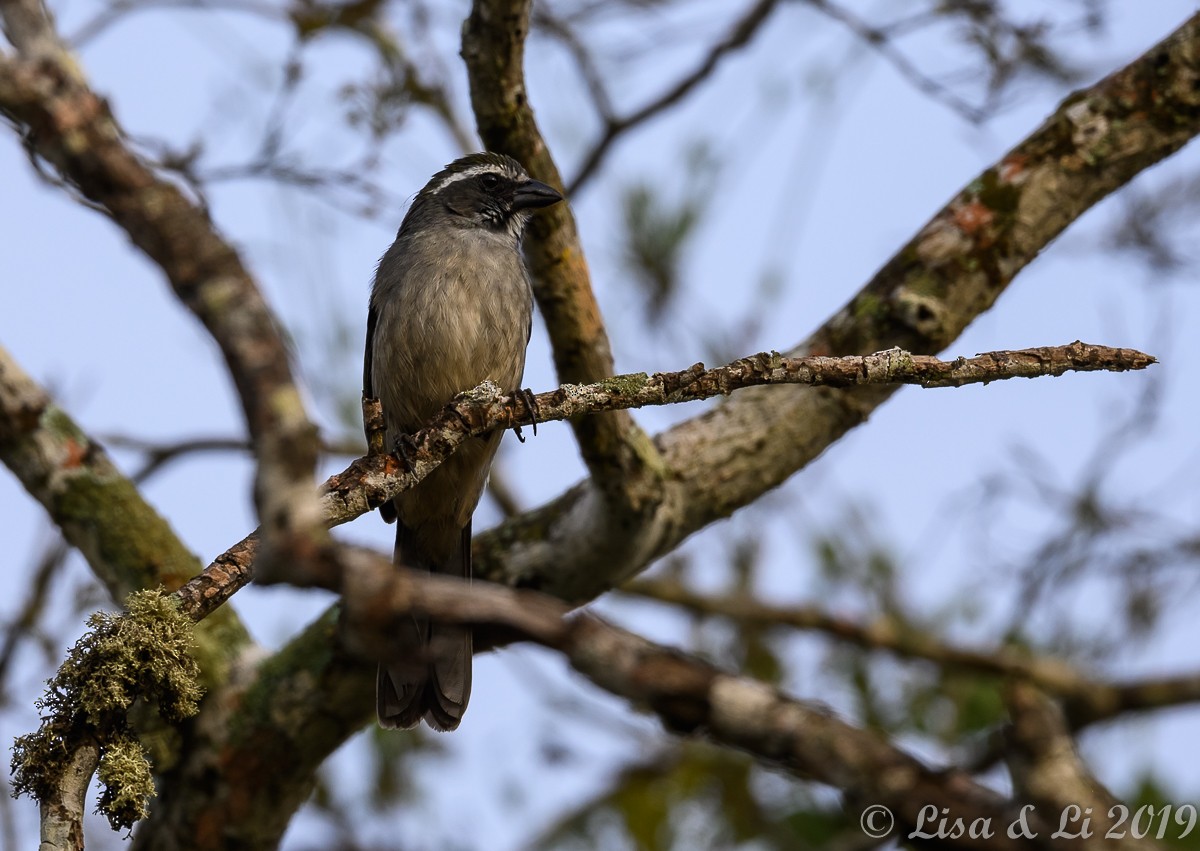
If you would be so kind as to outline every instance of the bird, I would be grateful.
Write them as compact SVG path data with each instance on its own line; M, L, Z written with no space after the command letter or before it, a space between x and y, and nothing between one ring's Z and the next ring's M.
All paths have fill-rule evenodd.
M520 248L525 226L534 212L564 200L552 186L532 178L517 160L498 153L480 152L457 159L438 171L415 196L390 247L379 261L370 294L364 362L364 397L380 401L388 445L403 450L402 437L420 429L458 394L490 380L506 391L520 388L532 326L533 293ZM471 518L482 494L502 432L469 438L427 477L380 509L385 520L397 522L393 561L404 568L471 579ZM471 628L414 617L404 619L391 661L380 665L377 677L377 716L382 728L409 729L424 721L437 732L458 728L471 693L473 642Z

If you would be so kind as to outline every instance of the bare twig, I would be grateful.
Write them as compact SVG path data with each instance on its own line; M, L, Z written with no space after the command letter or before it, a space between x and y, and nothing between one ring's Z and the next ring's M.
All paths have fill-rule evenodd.
M1084 673L1065 660L1013 647L968 648L955 645L930 634L887 618L861 622L832 614L817 606L775 606L741 595L703 595L670 580L636 579L620 587L621 592L676 605L701 614L717 616L762 627L779 627L815 631L868 650L883 650L901 657L928 661L940 666L1028 682L1062 700L1068 725L1072 731L1128 713L1153 710L1200 702L1200 673L1156 678L1111 682ZM1004 744L997 739L971 762L980 771L1000 758Z
M129 478L135 483L140 484L169 464L195 454L227 452L253 452L253 445L248 439L232 437L198 437L168 442L157 442L126 435L108 435L101 438L100 442L110 447L134 451L144 456L142 463ZM361 441L345 440L340 442L321 441L320 451L326 455L355 457L363 454L365 447Z
M873 26L846 7L824 0L807 0L808 4L839 22L891 64L900 75L922 93L941 102L970 122L978 124L988 117L988 108L973 105L957 95L946 86L923 73L892 41L892 34L885 28Z
M760 30L778 3L778 0L757 0L732 26L726 36L712 46L696 67L657 97L640 108L621 118L603 115L605 127L600 137L585 156L576 174L567 185L568 194L575 195L596 172L614 144L627 132L680 102L711 75L725 56L747 45Z
M214 10L239 12L279 21L287 21L286 6L250 0L112 0L103 9L81 25L67 40L77 49L98 37L111 26L137 12L160 10Z
M31 580L28 597L18 613L9 621L0 645L0 694L4 693L9 670L17 649L22 641L38 634L38 621L43 615L46 602L52 585L65 564L70 548L64 538L55 534L55 539L47 546L38 561Z
M713 615L757 626L816 631L868 650L883 650L905 658L924 660L942 666L997 676L1027 679L1045 689L1060 694L1076 694L1094 685L1066 662L1008 647L968 649L948 643L936 636L885 617L863 622L835 615L818 606L772 606L743 595L708 595L697 593L676 582L639 578L621 587L620 592L673 604L704 615Z

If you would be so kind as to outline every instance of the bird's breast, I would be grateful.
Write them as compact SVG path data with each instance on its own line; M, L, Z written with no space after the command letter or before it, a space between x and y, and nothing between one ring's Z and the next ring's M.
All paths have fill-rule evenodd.
M532 310L532 298L528 279L519 254L508 241L468 233L465 238L442 237L405 247L401 256L384 256L373 296L378 317L375 331L372 380L390 426L407 430L424 424L455 395L490 379L506 391L516 389L522 378Z

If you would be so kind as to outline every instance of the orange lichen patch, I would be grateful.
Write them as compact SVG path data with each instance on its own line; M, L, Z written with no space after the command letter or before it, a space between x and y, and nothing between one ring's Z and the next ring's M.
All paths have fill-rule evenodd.
M63 469L76 469L82 466L88 454L88 448L84 445L73 439L68 437L65 442L66 456L63 461L62 465Z
M973 200L957 207L954 211L954 220L959 229L965 234L972 237L976 237L994 221L994 214L990 209L978 200Z
M1008 183L1014 182L1023 175L1026 170L1029 158L1023 154L1011 154L1002 161L999 168L999 176L1002 181Z

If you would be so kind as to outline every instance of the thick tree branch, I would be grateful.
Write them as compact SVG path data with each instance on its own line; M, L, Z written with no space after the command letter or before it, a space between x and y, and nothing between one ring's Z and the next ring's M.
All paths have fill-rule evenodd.
M1018 807L959 772L933 770L876 734L845 723L823 706L791 698L759 682L726 673L698 659L648 641L589 615L569 616L570 606L540 593L396 570L387 558L366 551L344 549L340 560L319 577L319 585L342 593L348 642L375 658L386 657L399 618L413 613L526 639L562 652L575 669L599 686L656 714L668 729L681 733L702 735L717 743L744 750L803 779L812 780L843 790L850 802L883 804L895 813L900 830L906 833L916 825L922 809L932 804L968 821L987 817L997 824L1010 822ZM990 847L1042 847L1000 836L986 844ZM941 847L979 847L974 841L950 841Z
M196 821L223 824L231 835L254 837L267 846L286 824L277 817L282 802L298 805L309 792L312 773L328 754L368 718L372 681L372 669L345 654L335 636L335 616L332 611L287 646L237 700L254 710L228 739L212 745L225 765L238 765L240 781L199 802L168 807L160 823L140 834L148 844L163 840L164 834L188 835ZM839 385L890 380L924 381L940 386L1034 374L1057 374L1072 364L1085 368L1142 368L1153 360L1135 352L1074 344L1064 347L987 355L947 362L890 351L866 358L789 360L776 355L756 355L713 370L693 369L653 376L626 376L585 387L565 387L536 397L539 421L576 416L596 408L664 403L703 398L762 383L823 382ZM486 387L462 397L415 437L408 470L387 454L360 459L326 483L322 500L327 522L334 525L360 516L427 474L468 435L531 422L526 405ZM253 578L257 538L251 534L174 594L184 612L197 621L218 607ZM187 784L192 772L206 772L214 767L202 757L198 764L180 767L167 781L167 785ZM334 588L341 586L320 570L307 573L307 580ZM309 567L342 568L338 555L330 554L329 560L309 559ZM318 714L290 712L299 703L323 707ZM497 638L482 633L477 647L490 646Z
M89 88L73 58L63 48L39 0L6 0L0 7L6 27L22 58L0 58L0 110L20 127L31 152L50 163L82 196L108 213L142 251L161 268L179 299L205 326L219 346L236 385L259 460L255 489L256 503L269 538L277 538L281 549L297 548L292 555L302 554L305 537L322 533L311 496L317 447L315 427L309 422L291 374L287 353L274 317L237 252L218 233L203 208L191 201L176 185L155 174L130 145L106 102Z
M510 154L525 164L535 176L559 188L562 178L537 126L526 92L523 69L524 45L529 29L530 0L475 0L463 30L462 55L467 66L473 109L480 135L488 149ZM573 214L568 204L560 204L535 217L528 227L525 245L536 297L549 332L559 381L575 383L593 382L615 373L611 347L595 297ZM662 465L653 443L626 412L576 420L572 425L582 455L609 516L617 523L637 523L657 510L663 497Z
M85 434L39 385L25 373L4 348L0 346L0 459L44 509L68 542L83 554L92 570L118 605L134 590L157 588L178 589L200 572L201 562L184 546L165 519L145 501L133 483L118 471L102 446ZM197 654L210 681L215 680L250 640L232 609L226 609L197 630Z

